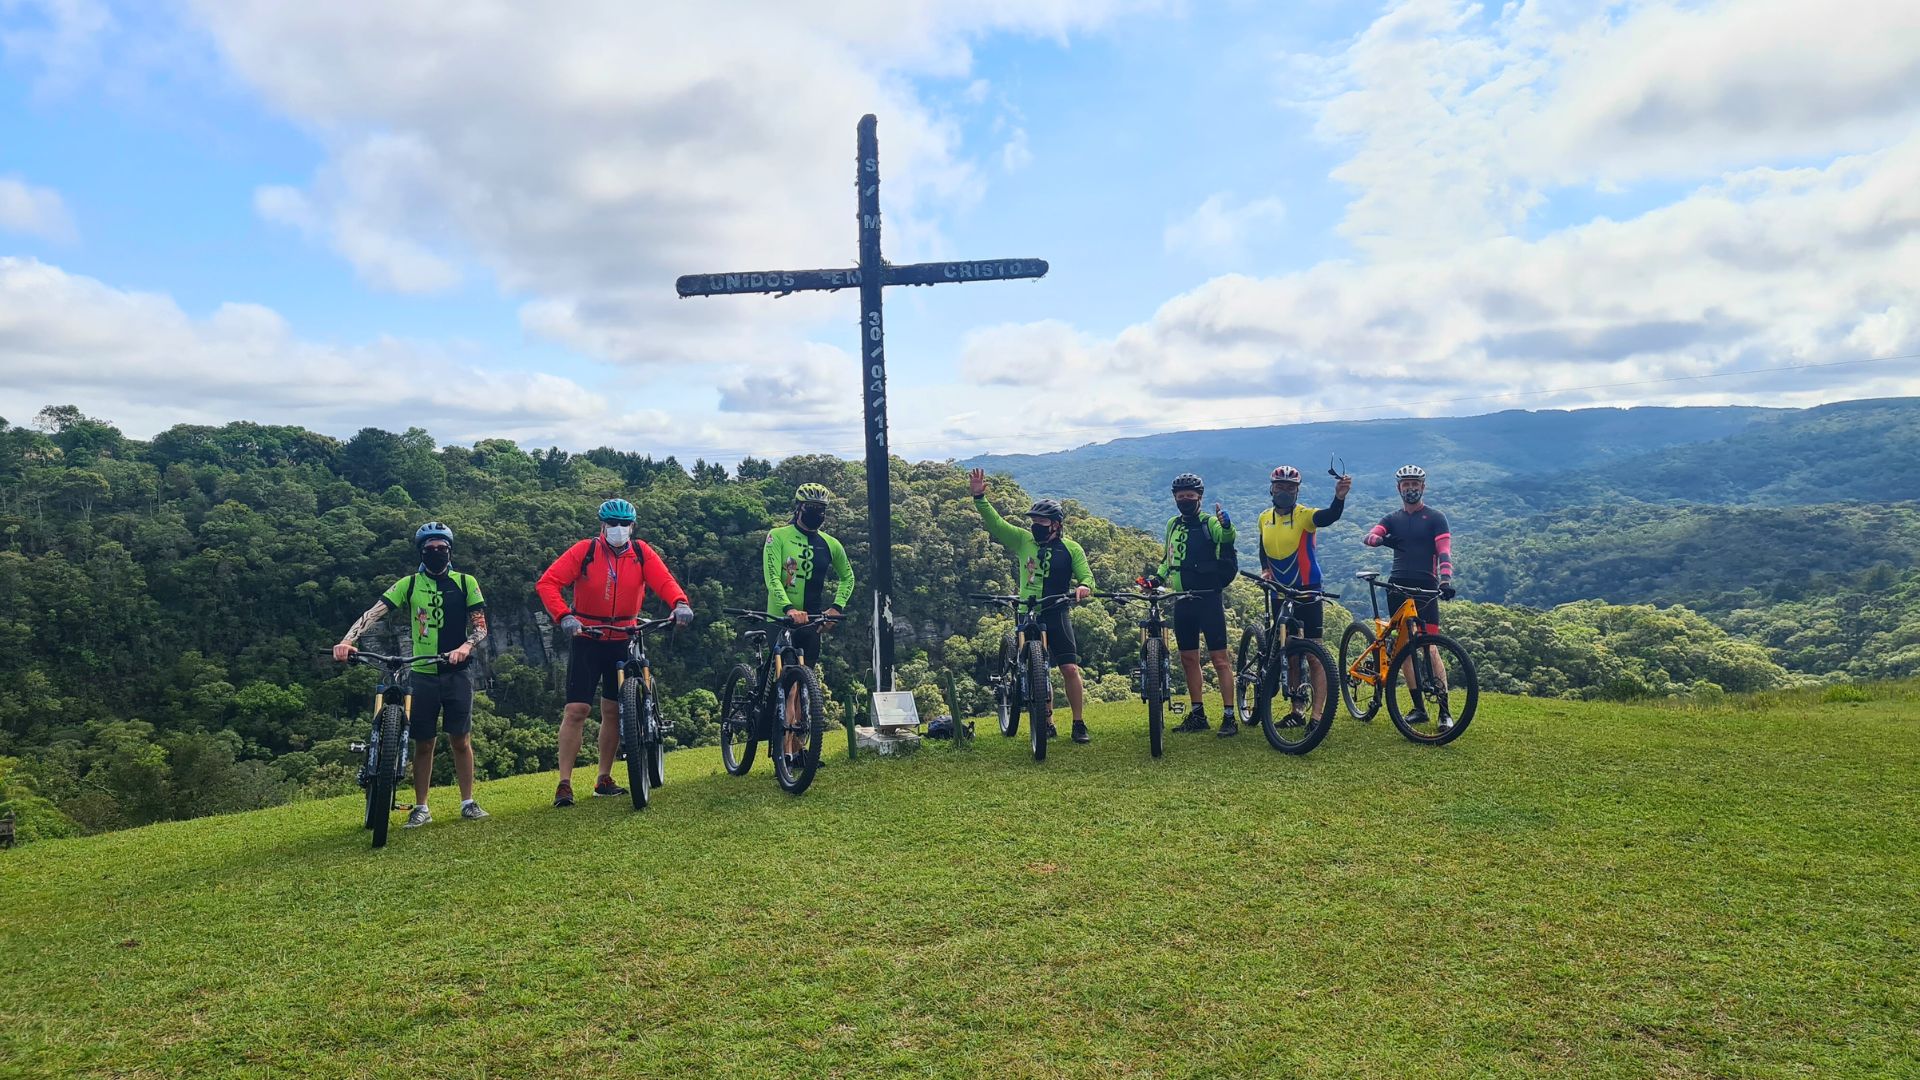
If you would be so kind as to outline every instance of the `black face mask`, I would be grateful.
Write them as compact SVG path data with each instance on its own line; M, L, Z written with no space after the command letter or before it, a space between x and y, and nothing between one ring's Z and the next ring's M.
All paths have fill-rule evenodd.
M1297 504L1297 492L1295 493L1272 493L1272 505L1281 512L1291 512Z
M1054 526L1050 524L1031 524L1030 529L1031 533L1035 540L1041 543L1050 543L1054 537Z
M430 548L423 551L421 555L421 565L429 573L435 575L444 574L449 567L451 559L450 549L438 549Z
M1185 499L1180 499L1176 501L1181 514L1188 517L1197 516L1199 512L1200 500L1196 498L1191 500Z
M799 509L797 516L797 523L801 528L810 532L816 531L825 523L827 511L825 507L819 506L804 506Z
M1410 491L1401 491L1401 497L1404 503L1409 506L1420 503L1423 499L1424 491L1420 489Z

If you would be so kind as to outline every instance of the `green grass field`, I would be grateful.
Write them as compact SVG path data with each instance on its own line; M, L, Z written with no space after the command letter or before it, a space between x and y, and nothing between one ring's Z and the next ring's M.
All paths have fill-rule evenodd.
M435 790L436 823L371 852L350 799L154 827L0 853L0 1072L6 1075L779 1076L1915 1076L1920 1064L1920 687L1875 686L1868 702L1824 703L1816 692L1686 710L1489 697L1466 737L1438 751L1404 743L1384 718L1367 727L1347 719L1305 760L1274 754L1260 737L1170 736L1167 757L1150 760L1139 703L1096 707L1091 748L1062 743L1037 767L1020 741L984 733L966 753L935 745L911 760L846 762L843 742L804 798L781 795L762 760L745 780L724 776L711 749L669 755L667 785L644 814L616 799L551 810L551 774L483 785L490 822L459 822L452 790Z

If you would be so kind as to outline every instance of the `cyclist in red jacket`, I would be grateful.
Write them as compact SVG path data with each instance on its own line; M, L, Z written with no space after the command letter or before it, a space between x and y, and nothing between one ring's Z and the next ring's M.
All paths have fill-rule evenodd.
M610 777L619 742L617 671L626 658L628 636L615 630L595 637L581 636L585 628L630 626L637 618L648 589L672 606L672 616L681 627L691 624L694 615L686 594L651 547L632 537L635 510L628 501L616 498L600 505L601 535L574 544L548 567L536 584L536 591L549 614L570 638L566 703L558 738L559 781L554 800L556 808L574 805L570 777L582 740L595 684L601 685L601 716L598 774L594 790L595 796L616 796L628 793ZM571 606L563 596L562 589L571 589Z

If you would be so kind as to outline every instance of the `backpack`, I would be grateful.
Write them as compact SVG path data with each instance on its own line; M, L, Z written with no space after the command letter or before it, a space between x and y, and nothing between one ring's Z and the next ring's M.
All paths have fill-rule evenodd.
M1234 543L1230 541L1214 544L1204 540L1197 549L1194 545L1194 536L1189 534L1187 564L1181 568L1183 587L1187 589L1223 589L1233 582L1239 568L1237 554ZM1206 536L1203 525L1202 538ZM1203 520L1210 515L1202 515Z

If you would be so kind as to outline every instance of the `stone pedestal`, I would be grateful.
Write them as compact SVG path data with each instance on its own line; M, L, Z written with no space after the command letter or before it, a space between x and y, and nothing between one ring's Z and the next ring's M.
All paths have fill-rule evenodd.
M859 750L873 752L883 756L899 756L912 753L918 748L921 738L918 732L909 728L878 729L866 726L855 726L856 745Z

